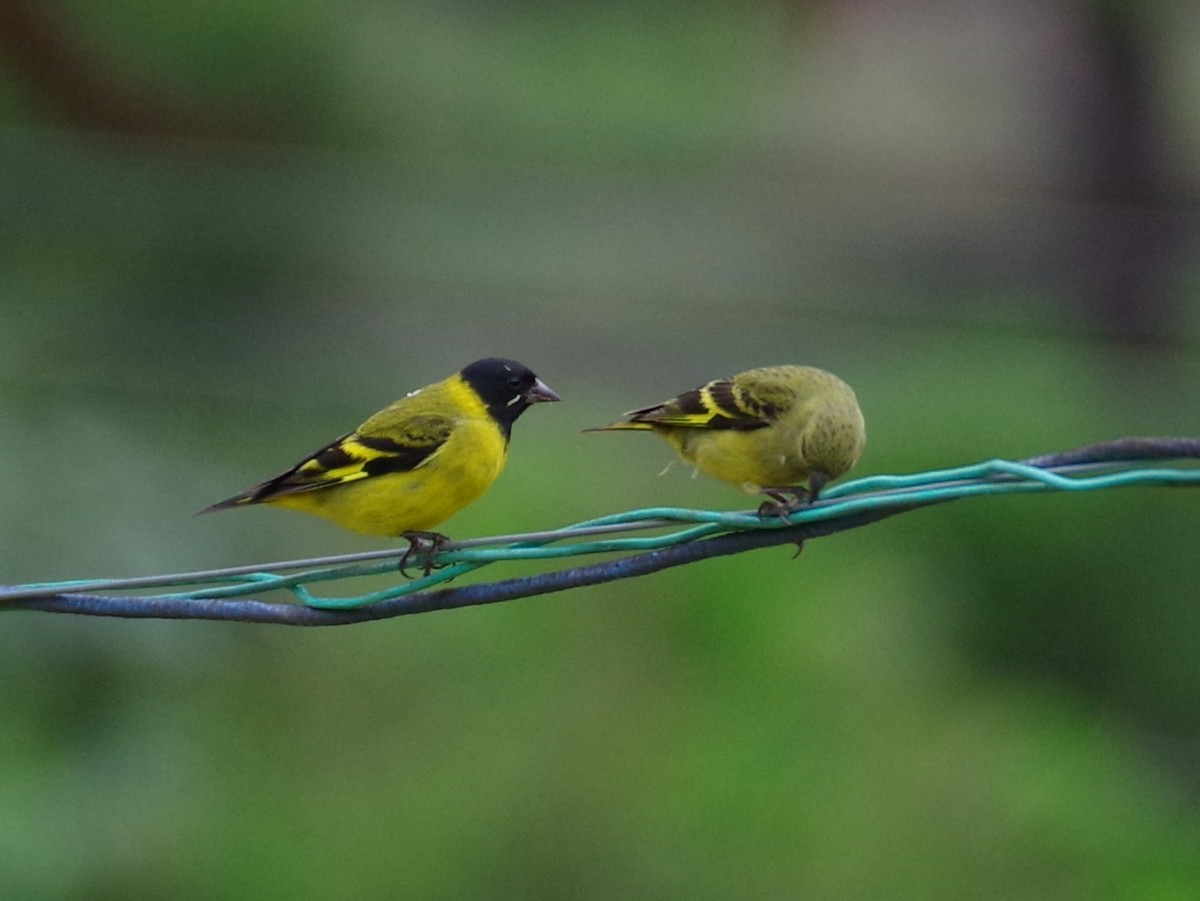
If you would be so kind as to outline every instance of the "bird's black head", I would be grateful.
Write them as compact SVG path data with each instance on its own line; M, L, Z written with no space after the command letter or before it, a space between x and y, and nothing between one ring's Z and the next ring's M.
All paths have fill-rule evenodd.
M559 396L547 386L526 366L510 359L488 358L471 363L460 372L461 377L479 396L507 436L514 421L533 403L562 400Z

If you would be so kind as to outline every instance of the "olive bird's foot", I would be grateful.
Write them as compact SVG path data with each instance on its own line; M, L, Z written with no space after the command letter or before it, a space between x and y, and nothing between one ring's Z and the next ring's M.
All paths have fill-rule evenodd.
M802 486L778 488L765 488L760 491L766 498L759 507L757 513L760 518L777 517L785 523L789 523L788 516L811 503L809 491Z
M423 576L429 576L431 571L445 565L437 565L434 560L446 543L450 541L449 537L440 533L428 531L406 531L399 536L409 542L409 546L400 559L398 568L403 578L413 578L408 571L409 566L415 563L420 569Z
M813 503L817 500L820 490L831 480L824 472L814 471L809 474L808 486L790 486L763 488L759 492L768 498L760 506L757 512L760 518L776 516L785 521L789 521L788 517L800 509Z
M816 501L820 491L830 480L829 476L823 472L816 471L809 473L809 487L797 486L766 488L760 492L768 498L759 507L758 514L760 518L776 516L787 524L791 524L790 516L802 508L810 505ZM792 559L798 558L804 547L804 539L794 542L797 549Z

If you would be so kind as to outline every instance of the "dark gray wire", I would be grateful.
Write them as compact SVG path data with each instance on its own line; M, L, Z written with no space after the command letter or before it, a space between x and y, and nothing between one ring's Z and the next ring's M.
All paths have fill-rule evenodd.
M784 528L738 531L611 560L540 574L466 586L434 589L387 600L365 607L346 610L323 610L292 603L270 603L261 601L182 598L145 598L64 592L47 597L5 598L0 588L0 603L12 609L132 618L198 619L310 626L344 625L406 615L501 602L652 573L676 566L755 549L803 541L866 525L917 508L947 501L943 500L915 500L909 505L866 510L834 518ZM1024 464L1049 469L1087 469L1131 461L1200 458L1200 438L1124 438L1023 460ZM386 555L372 552L366 559Z

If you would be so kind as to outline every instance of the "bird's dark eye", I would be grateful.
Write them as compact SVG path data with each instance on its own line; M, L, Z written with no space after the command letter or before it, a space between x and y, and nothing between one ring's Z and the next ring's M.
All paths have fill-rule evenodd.
M510 388L517 389L521 387L522 381L519 376L513 375L515 376L511 376L507 379L507 383Z

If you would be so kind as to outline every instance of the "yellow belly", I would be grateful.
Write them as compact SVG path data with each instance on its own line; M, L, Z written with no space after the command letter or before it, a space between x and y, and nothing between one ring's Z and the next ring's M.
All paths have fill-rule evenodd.
M802 483L810 474L809 467L801 456L798 442L764 442L760 433L727 430L705 432L686 436L694 439L681 448L682 456L704 474L740 487L749 493L753 493L764 487L793 486Z

